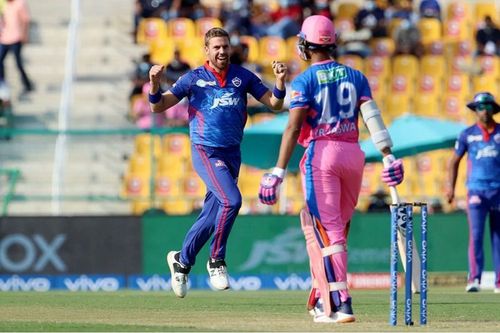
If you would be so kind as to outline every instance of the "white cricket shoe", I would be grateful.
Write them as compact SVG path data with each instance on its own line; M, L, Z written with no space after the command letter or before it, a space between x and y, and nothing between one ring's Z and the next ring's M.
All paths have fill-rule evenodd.
M472 282L468 283L465 290L467 291L465 292L476 292L480 291L480 286L479 281L478 279L474 279Z
M323 306L322 302L318 301L314 309L310 310L309 313L314 316L313 321L316 323L349 323L355 321L355 317L352 310L351 299L352 298L348 298L345 302L341 302L341 304L338 308L336 312L332 312L330 316L328 316L324 313Z
M210 282L213 288L220 290L224 290L229 289L229 281L228 277L226 264L223 259L214 260L210 258L207 263L207 270L209 274Z
M186 297L187 290L187 286L188 274L191 268L183 266L180 262L180 252L170 251L167 255L167 261L171 274L171 285L172 289L177 297L182 298Z

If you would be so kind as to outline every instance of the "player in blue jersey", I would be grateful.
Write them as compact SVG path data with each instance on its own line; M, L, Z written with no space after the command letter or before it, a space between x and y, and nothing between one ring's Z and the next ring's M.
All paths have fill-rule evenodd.
M301 212L301 224L305 235L313 281L308 307L316 322L331 323L355 322L350 295L347 286L347 237L350 220L354 212L360 191L365 158L359 144L358 119L361 115L376 146L384 156L387 166L383 171L382 180L392 187L403 181L403 168L401 160L396 160L391 153L392 140L382 120L380 111L373 100L367 79L361 72L332 60L331 54L335 47L336 36L333 22L324 16L314 15L307 18L303 23L299 37L298 46L302 59L312 62L310 66L293 80L288 124L284 131L277 163L272 173L265 174L261 181L259 196L262 203L271 205L277 202L278 189L285 175L285 170L297 142L307 148L299 166L307 209Z
M187 97L189 101L189 127L192 146L192 162L194 168L207 187L207 192L202 211L186 236L180 252L172 251L167 254L167 260L172 276L171 282L174 293L179 297L185 297L187 290L187 278L191 267L195 264L196 256L209 239L213 235L210 245L210 257L207 264L211 285L216 289L223 290L229 288L226 264L226 245L229 234L242 203L242 197L237 185L237 181L241 162L240 146L247 117L247 92L271 110L280 110L283 106L287 68L285 64L273 61L272 66L276 79L273 91L269 90L256 75L242 67L229 62L230 51L229 34L221 28L212 28L205 35L205 52L208 59L204 65L193 70L184 75L165 93L160 92L160 82L165 66L153 66L150 71L151 88L149 97L152 112L162 112Z
M455 188L459 165L463 156L467 153L467 214L469 226L469 233L468 258L469 262L468 281L466 288L466 292L476 292L480 290L481 277L484 266L483 239L486 220L489 214L492 251L495 273L495 292L500 294L500 126L492 116L500 111L500 107L490 93L482 92L475 95L474 100L466 105L476 113L477 123L461 132L455 145L455 151L450 164L448 202L452 202L455 196Z

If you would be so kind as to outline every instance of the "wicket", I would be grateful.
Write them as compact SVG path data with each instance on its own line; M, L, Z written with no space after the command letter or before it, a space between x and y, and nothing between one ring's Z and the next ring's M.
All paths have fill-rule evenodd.
M389 321L392 326L397 325L397 294L398 260L397 228L403 228L405 239L406 260L405 287L404 318L406 325L413 325L412 316L412 274L413 222L413 206L420 207L421 213L421 235L420 239L421 247L421 256L420 297L420 325L427 325L427 220L427 203L399 203L391 205L391 237L390 260L390 280L391 284L390 291L390 316Z

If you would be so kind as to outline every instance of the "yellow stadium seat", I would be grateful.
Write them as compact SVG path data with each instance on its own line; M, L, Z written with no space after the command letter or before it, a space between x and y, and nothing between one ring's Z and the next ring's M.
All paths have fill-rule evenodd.
M358 4L351 2L343 2L338 5L336 19L343 18L347 18L352 19L356 16L360 9Z
M436 97L442 94L442 80L435 77L429 74L422 73L417 80L417 84L416 95L431 95Z
M395 50L395 43L393 39L388 37L379 37L377 38L372 38L370 41L370 45L373 51L373 54L377 56L389 57L392 56Z
M443 98L442 107L445 119L466 123L467 119L467 113L466 102L465 98L458 96L460 95L446 93Z
M157 173L168 173L171 177L180 178L184 175L189 168L187 165L191 163L185 156L164 154L158 159L157 166Z
M141 215L149 209L153 207L151 207L151 202L148 200L133 200L131 203L131 210L133 215L137 216Z
M385 111L387 111L383 113L383 120L390 124L389 118L391 120L404 114L410 112L410 101L409 94L396 94L390 93L386 98L386 104Z
M366 75L373 75L378 77L384 81L388 80L391 74L391 65L389 57L373 56L368 56L365 60L365 71Z
M196 37L196 31L194 22L191 19L183 17L179 17L177 18L173 18L167 21L167 31L168 37L178 41L180 40L184 41L188 41L192 38Z
M271 62L274 61L286 61L288 57L286 44L285 40L280 37L274 36L268 36L260 38L259 43L259 62L263 67L264 71L272 71Z
M134 140L135 148L135 152L140 155L151 154L152 151L156 158L160 155L161 149L161 140L159 136L155 135L154 136L148 133L143 133L136 135Z
M150 53L151 61L155 64L163 65L167 65L171 61L173 60L174 56L175 46L172 42L165 38L160 38L150 44Z
M420 74L430 75L439 80L443 79L445 75L446 69L446 61L444 56L436 55L424 55L420 60Z
M248 61L251 63L258 63L260 55L259 44L258 40L253 36L247 35L242 35L244 36L240 36L240 43L245 43L248 47Z
M166 172L161 172L157 174L155 181L155 194L159 197L165 197L176 198L181 196L181 192L180 179L177 177L173 177L170 173Z
M137 174L141 174L147 176L151 175L152 169L152 165L153 159L151 155L149 154L133 154L130 158L129 163L128 172Z
M485 16L490 16L495 23L498 23L498 9L496 4L495 1L477 1L474 6L474 22L476 29L484 20Z
M392 75L389 89L389 93L395 95L405 95L409 99L413 98L413 94L415 86L414 79L410 79L409 76L398 74Z
M483 72L482 75L490 77L490 76L496 78L494 79L499 79L500 77L500 62L499 57L495 56L486 56L482 55L484 56L478 56L477 59Z
M441 114L439 106L439 100L437 96L431 94L425 95L427 94L416 94L413 104L413 112L418 115L432 117L437 118L441 117Z
M149 197L151 187L150 183L150 179L148 176L141 173L129 173L124 176L122 187L122 195L127 198L145 198Z
M382 170L382 163L366 163L364 169L361 188L360 195L363 196L369 196L374 193L383 186L380 178Z
M422 37L421 36L421 41L424 46L429 44L432 42L441 40L442 36L442 28L441 21L436 18L422 18L418 21L417 25Z
M199 199L204 197L206 193L206 188L203 182L199 176L194 172L188 174L184 177L182 187L182 191L186 197L195 199Z
M491 92L495 92L498 90L498 86L497 82L496 77L484 75L480 75L478 76L474 76L472 80L472 89L474 93L485 91Z
M195 68L201 66L204 62L206 58L205 50L204 45L204 41L202 37L191 37L189 38L177 40L176 44L180 51L181 57L183 59L189 64L191 68Z
M392 71L393 75L403 75L409 78L409 80L414 80L417 76L419 69L419 62L417 57L412 55L398 55L393 57L392 62Z
M193 204L192 200L188 199L174 199L170 200L167 200L162 203L162 208L166 214L171 215L187 215L192 213L193 211Z
M449 19L444 22L443 27L443 38L445 42L449 44L472 39L472 33L469 25L467 21L454 19Z
M163 19L159 18L145 18L140 21L138 28L136 37L137 43L145 45L150 45L157 40L165 38L167 35L167 24Z
M362 57L358 55L343 55L339 57L338 58L338 62L342 64L358 70L363 72L364 70L364 62Z
M188 135L183 133L169 133L164 136L162 140L163 142L162 148L163 150L163 154L167 156L175 156L183 158L189 158L191 155L191 145L190 140Z
M213 17L202 17L200 18L199 18L194 21L195 25L195 35L199 37L203 37L204 38L206 32L211 29L215 27L223 27L223 25L219 18Z
M447 77L445 81L445 91L447 94L454 95L458 96L466 100L470 94L470 88L469 77L464 74L452 74Z
M381 80L378 76L374 75L368 75L366 76L370 86L372 92L372 96L377 103L378 104L379 108L384 109L385 100L387 93L387 87L385 81Z
M447 15L448 19L453 19L457 20L464 21L467 23L470 23L472 19L472 9L469 3L462 0L456 0L448 2L447 11Z

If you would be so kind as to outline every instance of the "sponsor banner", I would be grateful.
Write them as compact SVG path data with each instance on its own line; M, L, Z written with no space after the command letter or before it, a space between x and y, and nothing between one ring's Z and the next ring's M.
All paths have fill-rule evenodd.
M126 287L126 281L124 276L118 275L58 275L54 276L50 275L0 275L0 291L36 291L41 292L53 290L84 291L94 292L103 291L112 292Z
M0 274L126 274L141 273L141 223L139 218L134 217L112 216L100 217L96 216L78 217L8 217L0 219Z
M234 225L227 245L226 260L230 273L248 275L305 273L309 273L308 258L303 235L298 217L292 216L239 216ZM390 259L390 213L355 214L351 222L348 240L349 273L378 272L388 272ZM463 272L467 270L468 226L465 213L437 214L429 215L428 234L428 270L432 272ZM143 221L143 274L161 274L169 271L165 261L165 255L168 251L180 249L186 233L191 227L196 217L192 216L144 216ZM194 274L206 274L205 265L208 255L210 240L197 257L197 263L191 268ZM485 241L485 269L493 270L491 255L491 242ZM414 235L419 247L420 229L420 213L416 210L414 214ZM487 228L484 240L489 240L489 232Z
M154 275L131 275L127 277L123 275L59 275L55 276L47 275L0 275L0 292L15 291L29 291L44 292L54 290L64 290L76 292L111 292L126 289L148 292L171 292L170 275L152 274ZM229 279L231 289L235 291L281 290L294 290L309 291L311 287L311 277L307 274L258 274L256 275L231 275ZM390 275L383 273L357 273L347 275L349 289L355 290L366 289L390 289ZM211 289L207 274L190 274L188 282L188 289L199 290L206 290ZM494 289L494 272L483 272L482 289ZM398 287L402 286L403 278L401 273L398 277Z

